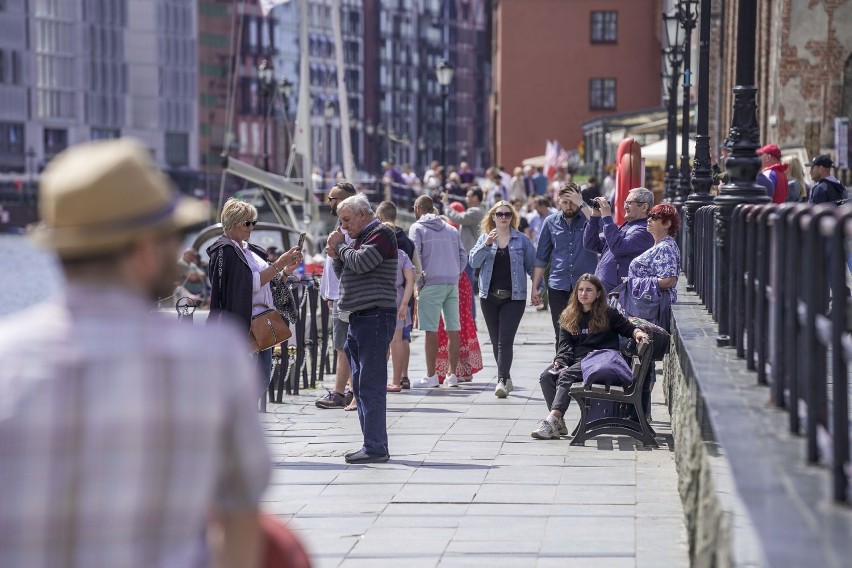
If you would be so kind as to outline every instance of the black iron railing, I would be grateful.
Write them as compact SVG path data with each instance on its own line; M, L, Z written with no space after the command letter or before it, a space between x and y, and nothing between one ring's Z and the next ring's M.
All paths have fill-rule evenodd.
M806 435L806 462L813 464L824 464L831 469L833 497L838 502L850 502L850 439L849 374L852 361L852 341L849 311L852 307L847 281L849 274L847 260L852 242L852 206L790 204L778 205L737 205L731 218L729 273L724 275L720 269L717 214L720 207L713 205L702 207L697 211L695 228L694 289L718 322L720 310L726 310L730 323L727 336L720 336L719 342L735 347L737 356L745 359L747 368L756 371L757 383L769 386L771 404L788 412L790 433ZM720 297L724 278L730 293Z

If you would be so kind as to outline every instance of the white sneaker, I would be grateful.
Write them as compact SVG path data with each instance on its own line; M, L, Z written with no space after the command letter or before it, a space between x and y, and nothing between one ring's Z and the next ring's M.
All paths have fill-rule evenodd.
M556 424L547 419L540 421L535 430L532 431L531 436L536 439L548 440L549 439L559 439L559 434L556 429Z
M556 427L557 433L561 436L569 436L569 431L565 423L564 418L558 418L556 422Z
M514 390L513 383L511 378L510 378L506 380L506 388L508 392L512 392Z
M437 374L430 376L425 376L416 382L411 386L414 388L433 388L439 386L439 380Z
M449 374L445 379L443 383L443 387L458 387L459 381L455 374Z
M506 382L499 378L497 384L495 388L495 395L499 398L507 398L509 391Z

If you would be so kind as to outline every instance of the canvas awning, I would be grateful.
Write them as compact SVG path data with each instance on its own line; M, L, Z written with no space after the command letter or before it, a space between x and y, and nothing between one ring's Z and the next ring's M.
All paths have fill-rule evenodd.
M641 148L641 156L648 162L665 163L667 156L667 139L663 139ZM677 135L676 144L676 156L680 156L681 151L682 137ZM689 155L694 157L695 151L695 140L689 139Z

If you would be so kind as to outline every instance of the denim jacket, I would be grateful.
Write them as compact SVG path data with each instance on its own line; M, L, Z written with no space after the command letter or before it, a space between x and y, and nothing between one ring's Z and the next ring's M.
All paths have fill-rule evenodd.
M527 276L532 274L535 258L535 251L529 237L512 228L508 245L511 263L512 300L527 300ZM485 245L488 235L482 233L469 253L470 265L475 269L479 268L479 296L487 299L497 248L496 241L490 246Z

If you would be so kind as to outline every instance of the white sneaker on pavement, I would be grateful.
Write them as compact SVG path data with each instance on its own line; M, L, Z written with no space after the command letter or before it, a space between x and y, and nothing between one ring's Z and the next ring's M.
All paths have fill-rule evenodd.
M449 374L445 379L443 383L443 387L458 387L459 381L455 374Z
M506 379L506 388L508 392L512 392L514 389L513 383L511 378L507 378L509 379Z
M499 379L495 388L495 396L499 398L507 398L509 391L507 387L506 381L503 379Z
M532 431L531 436L536 439L540 439L544 440L551 439L559 439L559 433L556 431L557 425L548 419L544 419L539 422L536 429Z
M556 424L557 433L561 436L569 436L569 431L565 423L564 418L558 418Z
M439 380L437 374L430 376L425 376L419 380L412 384L412 388L433 388L439 386Z

